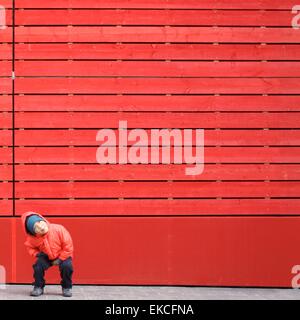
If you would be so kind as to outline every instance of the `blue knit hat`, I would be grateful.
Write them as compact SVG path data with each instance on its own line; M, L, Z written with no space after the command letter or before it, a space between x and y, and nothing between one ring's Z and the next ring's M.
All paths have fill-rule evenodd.
M27 230L30 234L35 235L34 228L35 223L40 221L44 221L44 219L37 215L32 215L28 217L26 222L26 226Z

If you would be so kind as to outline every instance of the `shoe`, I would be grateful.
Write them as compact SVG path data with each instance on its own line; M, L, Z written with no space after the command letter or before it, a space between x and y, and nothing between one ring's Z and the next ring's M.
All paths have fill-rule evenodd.
M72 297L72 289L63 288L62 291L62 295L65 297Z
M36 297L41 296L44 292L43 288L37 287L33 287L35 288L31 291L30 295Z

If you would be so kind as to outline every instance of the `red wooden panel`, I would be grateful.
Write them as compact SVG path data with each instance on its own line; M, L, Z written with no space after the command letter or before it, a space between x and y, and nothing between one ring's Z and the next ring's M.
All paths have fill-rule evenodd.
M15 114L15 124L16 128L39 128L43 129L48 128L119 128L119 121L127 121L128 128L196 128L202 129L207 128L299 128L300 123L298 117L298 113L163 113L115 113L108 113L110 112L100 113L87 112L77 113L40 112L24 113L20 112ZM96 135L93 139L95 141Z
M291 281L294 276L291 272L292 267L299 263L300 253L297 249L298 231L300 224L300 217L271 217L257 218L253 217L219 218L119 218L97 218L79 219L69 218L51 219L51 222L63 224L71 233L74 241L75 251L74 265L75 269L74 277L75 283L112 284L134 284L202 285L291 287ZM17 259L23 263L17 265L17 281L21 283L30 283L32 279L32 266L33 261L27 254L23 244L25 238L18 222L17 235ZM48 279L49 283L58 281L58 271L54 269ZM89 237L82 237L82 232L88 231Z
M19 198L121 198L165 198L169 197L180 198L212 198L216 197L233 198L238 197L242 198L269 197L277 197L288 198L300 196L300 182L202 182L146 182L144 181L136 182L46 182L36 182L16 183L16 197ZM0 197L8 197L12 194L10 184L4 182L0 188Z
M120 61L17 61L15 65L16 75L19 76L97 76L104 76L149 77L230 77L300 77L300 62L187 62L178 62ZM0 75L9 75L11 71L11 62L0 62ZM1 69L2 63L4 68Z
M4 13L5 17L5 25L7 26L11 26L12 24L12 10L6 6L3 5L3 1L1 1L1 8L4 7L5 9ZM3 17L3 12L2 15Z
M12 109L12 97L9 95L0 95L0 111L11 111ZM1 78L0 83L2 80Z
M12 27L9 27L9 26L4 29L0 29L0 43L3 42L12 42Z
M12 134L11 130L0 130L0 145L3 146L11 146L12 144ZM1 115L0 118L1 120Z
M151 215L248 215L300 215L300 199L179 199L170 200L164 199L156 199L112 200L106 199L70 200L56 200L52 199L46 200L34 199L32 200L16 200L16 215L20 215L26 211L31 211L43 212L43 214L51 216L96 216L119 215L134 215L138 216Z
M7 4L3 2L5 1L1 1L0 7L1 13L1 25L0 34L3 30L3 25L7 26L11 26L12 22L12 10L10 9L11 5L5 5ZM5 19L5 21L2 20ZM9 1L12 2L11 0Z
M216 28L208 27L122 27L48 27L15 27L16 42L184 42L188 43L195 42L215 42L248 43L300 43L300 38L297 29L289 28L254 28L242 27L238 28L224 27L218 27ZM0 34L0 41L5 42L9 41L11 33L10 28L7 28L3 35Z
M16 93L30 94L34 93L55 94L78 93L85 94L120 94L124 93L131 94L300 94L300 80L296 78L231 78L230 80L221 78L48 78L44 81L39 78L17 78L15 81L15 87ZM8 79L3 93L8 93L10 83Z
M12 8L12 1L10 0L1 0L1 5L6 8Z
M30 165L15 165L16 180L104 180L244 180L300 180L300 164L294 164L285 165L247 164L206 164L203 173L197 176L187 176L185 173L185 165L156 165L152 164L144 165L134 165L130 164L126 165L71 165L67 164L63 165L56 164L50 165Z
M12 149L5 146L11 145L12 139L12 130L0 130L0 216L6 215L4 216L12 215L12 200L8 200L13 197L13 193L12 189L13 187L11 182L8 182L8 180L12 180L12 166L5 164L12 163ZM11 118L11 114L5 113L0 113L0 124L2 128L11 128L12 123ZM8 115L8 118L3 115ZM0 224L2 220L0 217ZM0 266L2 263L0 259ZM0 233L1 231L1 225L0 227ZM11 253L6 253L9 255Z
M16 235L14 231L12 220L7 218L0 217L0 241L1 245L0 256L0 266L5 268L6 276L6 282L9 283L15 280L13 274L16 272L13 269L12 255L14 243L14 238ZM0 199L0 216L2 213L3 209L2 204Z
M163 44L109 44L93 43L95 44L53 43L49 44L45 43L41 44L17 44L15 46L16 59L126 59L133 60L146 59L151 60L166 59L189 60L271 60L300 60L300 46L291 44L287 45L281 44L270 44L266 45L260 44L187 44L171 44L167 43Z
M2 43L0 43L0 59L8 59L6 60L12 59L12 44Z
M205 162L210 163L262 163L266 162L277 163L299 163L300 149L299 147L206 147L204 151L205 158ZM96 157L97 147L15 147L16 163L96 163ZM174 152L173 148L170 148L171 151L170 162L174 164ZM151 163L151 153L149 148L148 153L148 162ZM159 156L161 161L162 150L159 150ZM116 161L119 162L118 151L117 153ZM195 154L195 150L193 150L193 154Z
M289 232L296 232L299 226L299 217L290 219L286 218L262 218L262 220L255 218L238 219L230 218L217 221L206 218L203 223L200 217L194 221L182 218L178 221L174 222L172 230L175 234L174 245L174 252L172 249L173 262L177 265L170 272L171 277L181 278L180 284L184 284L186 276L191 281L198 278L199 283L203 282L209 273L209 284L215 282L238 285L273 286L284 286L291 287L291 280L294 276L291 272L291 268L299 258L299 254L294 252L293 243L299 237L295 235L288 235ZM186 261L199 261L188 268ZM192 253L186 244L195 243ZM206 251L208 241L210 243L207 254L203 255L203 250ZM181 239L186 234L188 235L185 244ZM204 270L199 270L199 266L204 263ZM219 263L210 264L215 258ZM199 276L190 273L195 271Z
M0 94L11 94L12 92L12 80L8 78L3 78L1 79L0 80Z
M0 164L0 181L8 180L12 180L12 170L13 170L11 165L4 165Z
M7 77L11 76L12 72L12 62L10 61L0 61L0 76L3 77Z
M13 205L12 200L8 200L0 199L0 216L8 216L13 215ZM2 217L1 219L0 217L0 225L1 223ZM6 250L9 251L9 249ZM0 251L3 252L3 250ZM9 252L8 254L10 254Z
M300 146L300 130L206 130L204 136L204 146L262 146L266 145L273 146ZM59 130L33 130L30 129L26 130L21 130L15 133L15 144L22 146L64 146L68 145L79 146L86 146L99 145L99 142L95 138L97 135L98 130ZM9 131L0 131L0 140L5 141L5 145L9 145L12 143ZM194 133L190 145L200 145L203 143L197 140ZM180 144L176 141L171 140L169 145L180 145L184 142L180 138ZM115 128L116 141L119 141L119 132ZM137 140L128 140L128 145L133 145ZM151 130L146 130L148 137L151 137ZM162 146L162 141L158 144Z
M64 111L64 112L16 112L16 128L39 128L44 130L16 130L16 215L31 210L50 216L67 216L52 220L66 224L74 236L76 251L76 283L121 284L161 284L290 286L292 265L298 264L299 254L296 248L300 210L299 166L300 144L298 113L300 105L299 84L300 41L298 30L290 28L292 1L256 0L245 3L235 0L185 0L80 1L76 0L43 2L32 0L15 0L16 8L63 8L67 10L16 10L16 52L15 111ZM118 120L128 120L128 128L199 128L227 130L205 130L205 166L203 174L198 176L185 176L186 165L101 165L96 163L96 131L102 128L118 128ZM12 215L12 201L5 199L12 195L12 184L1 182L12 178L12 166L2 165L12 162L12 148L0 147L0 215ZM24 239L18 222L17 260L13 241L11 249L11 278L13 282L31 282L31 264L23 245ZM1 78L0 83L0 111L11 111L12 80ZM11 44L0 43L0 76L10 76ZM11 113L1 112L0 127L11 128L12 122ZM11 146L11 131L0 130L0 145ZM0 36L0 42L12 42L12 28L7 28ZM49 279L58 280L58 272L52 269ZM82 236L89 230L89 247ZM90 130L57 130L60 128L84 128ZM208 111L236 111L232 113L205 113ZM15 220L11 220L12 239L15 233L14 224ZM66 78L70 76L86 76L90 78ZM287 214L295 217L274 217ZM85 111L80 113L69 113L65 111ZM89 10L69 10L73 8L83 8ZM28 261L16 266L16 261ZM31 75L39 78L20 78ZM64 78L45 78L57 75ZM260 111L281 111L275 113Z
M15 110L18 111L300 111L300 96L267 96L257 95L253 96L249 95L225 96L212 96L182 95L170 96L162 95L158 96L152 95L135 95L131 96L105 95L15 95ZM0 96L0 110L6 110L8 101L12 101L10 96Z
M16 25L176 25L193 26L197 25L204 26L210 25L229 26L291 26L291 12L287 11L254 11L228 10L224 11L200 10L189 10L187 15L186 10L114 10L93 10L71 10L16 10Z
M41 2L38 0L15 0L16 8L95 8L93 9L102 8L149 8L170 9L174 9L178 8L183 9L286 9L290 10L296 3L292 0L287 0L283 1L277 0L253 0L248 2L242 3L238 0L202 0L200 3L199 0L153 0L149 1L145 0L105 0L100 2L97 0L87 0L83 2L79 0L68 0L67 2L64 0L54 0L50 2ZM4 0L5 5L9 0Z
M12 184L8 182L4 182L0 181L0 198L12 198Z
M8 129L12 127L12 113L10 112L11 113L5 112L0 112L0 128L3 129ZM1 144L1 140L0 142Z
M0 157L1 161L0 164L7 164L12 163L12 148L8 147L0 147Z
M11 198L13 197L12 188L12 183L7 181L12 179L12 167L2 164L12 163L12 152L11 148L6 148L12 143L12 134L11 130L0 130L0 241L1 245L0 260L0 266L4 266L6 268L7 276L7 281L12 281L12 229L8 219L1 218L1 216L9 216L13 214L12 202ZM0 4L2 9L4 6L5 11L1 10L2 11L1 16L5 15L5 24L6 28L0 28L0 111L0 129L11 129L12 125L12 114L6 111L12 112L12 98L3 94L12 94L12 81L10 78L12 71L12 45L4 42L12 42L12 28L8 26L12 24L12 10L6 10L12 6L12 1L4 0ZM0 24L4 24L2 20Z

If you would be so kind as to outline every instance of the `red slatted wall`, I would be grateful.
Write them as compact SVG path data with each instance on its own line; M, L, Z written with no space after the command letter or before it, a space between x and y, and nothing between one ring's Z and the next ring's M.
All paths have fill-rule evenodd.
M292 266L300 263L299 239L300 221L300 120L300 30L291 28L292 10L295 0L254 0L241 2L236 0L51 0L15 0L15 10L7 10L7 28L0 31L0 121L1 125L0 172L0 263L6 267L9 282L31 282L31 261L24 248L19 216L26 211L38 211L52 221L64 224L72 233L75 245L75 283L95 284L150 284L291 287ZM185 165L168 164L129 165L98 165L95 158L97 148L96 133L101 128L118 129L118 120L127 120L129 128L205 128L205 167L202 176L187 176L184 172ZM51 269L48 281L58 281L58 273ZM12 7L11 0L1 0L2 6ZM11 75L13 69L16 76L13 87Z

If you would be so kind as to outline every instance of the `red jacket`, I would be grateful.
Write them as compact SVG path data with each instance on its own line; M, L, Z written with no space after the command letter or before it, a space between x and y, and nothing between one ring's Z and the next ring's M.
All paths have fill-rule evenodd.
M42 252L48 255L49 259L52 260L58 259L64 260L69 257L73 257L73 244L72 239L68 231L61 225L49 223L46 219L39 214L34 212L27 212L22 215L22 221L24 230L27 236L26 240L25 245L28 251L31 256L36 257L37 253ZM34 214L38 215L43 218L48 225L49 230L48 233L42 236L38 235L37 236L33 236L28 233L26 229L25 223L27 217Z

